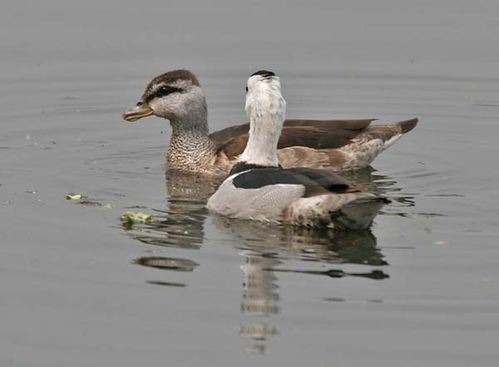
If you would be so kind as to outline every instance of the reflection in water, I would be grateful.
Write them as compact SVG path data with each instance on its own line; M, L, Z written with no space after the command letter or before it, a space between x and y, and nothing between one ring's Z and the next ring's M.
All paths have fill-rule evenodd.
M215 226L222 232L234 239L229 242L239 250L244 262L240 267L243 273L242 294L240 309L244 319L239 329L240 335L251 338L252 342L249 351L256 353L265 353L268 339L280 333L278 328L272 324L272 316L280 312L278 278L276 274L289 273L326 276L331 278L358 277L377 280L387 279L389 275L379 268L387 265L377 245L375 236L369 231L356 231L340 232L329 229L315 229L263 224L250 221L233 220L213 215L211 217ZM168 171L166 178L168 199L168 210L156 210L157 214L153 222L129 231L130 236L147 245L185 249L199 249L204 239L204 223L208 213L205 207L206 200L216 189L218 182L194 175ZM414 205L413 196L404 196L396 186L396 182L386 176L376 175L371 168L346 174L348 178L372 192L389 196L393 201L384 214L395 215L405 215L409 207ZM193 271L198 264L188 259L153 256L136 259L134 263L145 266L176 271ZM350 272L341 269L342 264L355 264L367 267L365 271ZM154 280L147 283L157 285L183 287L185 284L159 280ZM330 267L325 270L325 263Z
M376 245L376 237L369 231L356 231L340 232L329 229L322 230L263 224L251 221L233 220L213 215L214 222L219 230L233 235L235 239L233 243L242 250L240 254L245 257L245 263L241 267L244 277L241 307L241 312L248 316L249 320L240 326L240 335L251 337L254 344L248 349L255 353L264 353L266 349L266 340L279 333L278 328L271 323L272 315L280 312L277 273L291 273L327 276L333 278L341 278L346 276L361 277L378 280L390 277L384 271L372 268L364 272L347 272L336 267L346 263L373 266L383 266L387 264ZM301 259L299 269L289 268L289 260ZM336 266L323 271L324 263ZM260 320L255 323L255 316Z
M323 275L328 276L332 278L342 278L346 276L352 276L363 277L378 280L389 278L387 274L380 270L373 270L369 272L355 273L351 272L349 273L339 269L332 269L325 271L304 270L282 269L275 269L272 271L284 272L288 272L308 274L315 275Z
M205 177L172 171L166 173L166 186L168 197L168 210L155 209L156 213L152 222L139 227L135 226L128 231L129 235L140 242L149 245L167 248L191 249L199 249L204 239L204 222L208 212L205 208L206 199L216 190L218 182L209 180ZM136 259L133 263L149 267L179 271L193 271L199 264L189 259L184 259L154 256L156 257L143 257ZM150 280L149 284L182 287L186 285L162 280Z
M343 176L353 182L363 186L367 190L373 193L381 195L387 195L392 202L391 205L383 207L383 213L390 215L399 215L408 216L407 208L415 206L414 198L417 194L412 194L402 193L402 188L396 186L397 182L393 179L387 176L378 173L372 167L368 167L362 170L343 173Z
M253 353L261 354L265 352L266 348L265 341L270 337L279 333L278 330L267 321L268 316L279 313L279 308L277 304L279 300L277 280L273 272L266 270L282 263L274 257L269 257L265 256L259 252L254 252L250 250L244 250L240 254L245 257L245 263L240 267L244 275L244 280L242 284L242 297L240 309L242 314L254 315L258 316L262 320L247 322L240 325L239 335L249 337L257 343L253 345L247 350Z
M249 352L261 354L265 352L266 348L265 341L272 336L278 334L278 330L267 321L269 315L279 313L278 301L279 297L277 292L278 286L276 283L277 279L272 271L267 271L282 262L273 257L268 257L258 252L248 250L244 250L240 254L245 257L245 263L240 267L243 272L244 276L241 306L240 309L242 314L254 315L259 316L262 320L242 323L240 327L240 335L252 338L256 343L249 348Z
M182 271L193 271L195 267L199 265L199 264L191 260L187 259L176 258L158 257L142 257L133 261L133 263L138 264L144 266L150 267L167 270Z
M148 284L164 286L175 287L185 287L186 285L182 283L173 282L155 281L147 281Z
M238 240L234 241L234 245L243 250L243 255L251 254L273 260L266 269L283 263L283 260L292 259L299 259L311 264L318 262L322 264L340 264L345 263L378 266L387 265L377 247L375 236L369 231L337 231L329 229L316 229L265 224L253 221L235 220L213 215L213 221L219 230L237 236Z
M173 171L168 171L166 177L166 185L168 197L168 207L167 211L155 209L157 213L152 222L142 227L139 232L129 232L132 237L143 243L156 246L181 248L184 249L199 249L204 237L204 221L208 212L205 206L207 198L215 191L218 183L217 181L211 181L206 178L191 174L186 174Z
M272 272L266 270L271 269L276 265L282 262L273 258L262 256L259 252L244 251L240 254L245 257L246 263L240 267L244 275L243 288L243 293L241 307L241 312L266 316L277 313L279 311L277 303L279 297L277 293L277 285L275 284L276 278Z

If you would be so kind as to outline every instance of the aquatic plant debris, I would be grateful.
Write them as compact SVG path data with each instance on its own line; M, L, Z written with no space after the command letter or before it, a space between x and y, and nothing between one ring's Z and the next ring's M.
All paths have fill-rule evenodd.
M95 199L92 199L87 196L80 193L69 193L65 195L66 200L75 202L76 203L86 206L102 206L104 205ZM105 206L108 208L110 207Z
M83 195L81 194L69 193L65 195L66 200L79 201L83 198Z
M151 222L152 218L153 217L149 214L142 212L127 211L122 214L120 218L123 222L127 223L138 224L147 223Z

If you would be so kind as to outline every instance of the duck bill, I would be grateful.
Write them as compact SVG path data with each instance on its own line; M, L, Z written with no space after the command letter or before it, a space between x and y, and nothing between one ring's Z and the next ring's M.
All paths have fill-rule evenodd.
M144 104L143 105L134 107L123 114L123 119L128 122L133 122L143 118L146 117L153 115L153 110L148 106Z

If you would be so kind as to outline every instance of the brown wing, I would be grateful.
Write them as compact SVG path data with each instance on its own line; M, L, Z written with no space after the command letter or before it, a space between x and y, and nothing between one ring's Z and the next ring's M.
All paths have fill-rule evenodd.
M376 119L365 119L363 120L286 120L280 138L278 148L280 149L293 146L303 146L318 149L332 149L341 147L347 144L372 123ZM249 123L230 127L213 133L209 136L216 144L219 149L224 151L228 158L231 159L242 153L247 143L248 137Z
M307 146L292 146L277 150L280 164L285 168L298 167L308 167L328 169L336 171L355 170L367 167L379 154L393 144L402 135L410 131L417 126L418 120L417 118L406 120L395 123L380 125L371 125L357 132L354 139L338 149L319 149Z

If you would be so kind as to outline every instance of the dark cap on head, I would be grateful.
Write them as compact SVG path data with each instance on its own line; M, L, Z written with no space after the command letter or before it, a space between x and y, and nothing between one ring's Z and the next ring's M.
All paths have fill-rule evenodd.
M182 92L183 90L174 85L178 80L186 81L190 81L193 86L200 86L199 82L196 77L191 71L183 69L174 70L160 75L152 79L147 86L142 96L142 100L147 103L151 100L156 97L161 97L168 94L175 92Z
M269 78L270 77L275 76L275 73L271 71L265 70L259 70L251 75L251 76L260 75L265 78Z
M156 77L150 82L150 86L160 83L164 83L169 84L173 83L178 80L184 80L191 81L192 85L200 86L199 82L195 75L191 71L183 69L174 70L160 75Z

